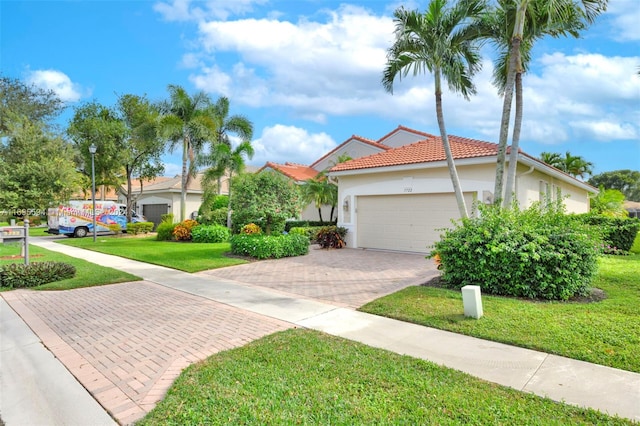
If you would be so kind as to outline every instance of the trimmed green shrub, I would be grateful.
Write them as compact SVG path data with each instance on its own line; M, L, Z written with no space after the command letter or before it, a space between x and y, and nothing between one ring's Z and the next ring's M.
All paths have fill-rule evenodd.
M168 223L172 224L174 221L174 214L172 213L168 213L166 214L162 214L161 217L161 223Z
M171 241L173 238L173 234L174 230L177 225L170 222L163 222L158 225L156 232L157 232L156 239L159 241Z
M107 226L109 230L115 234L116 235L118 235L122 233L122 229L120 224L116 223L112 223Z
M537 205L523 211L513 208L508 210L479 205L480 217L464 219L452 229L447 230L441 240L436 243L431 255L440 257L443 283L450 288L459 289L466 285L479 285L484 293L519 297L555 300L566 300L577 295L585 295L596 272L600 240L590 227L566 215L559 209L540 210Z
M224 226L216 225L199 225L191 229L192 239L193 242L204 243L219 243L228 241L230 236L230 230Z
M128 223L126 228L126 232L133 235L146 234L152 231L154 226L154 222L138 222L136 223Z
M38 286L48 283L71 278L75 276L76 270L74 266L63 262L35 262L28 265L20 264L10 264L0 267L0 286L10 288L22 288Z
M294 220L290 221L287 221L285 225L285 231L289 233L291 229L295 227L318 227L333 226L337 224L336 220L331 222L325 221L326 222L315 221L309 221L305 220L299 221Z
M179 223L175 226L173 230L173 234L174 238L178 241L190 241L192 238L192 229L199 224L196 220L187 219Z
M640 220L636 218L623 218L589 214L575 216L582 222L595 227L602 233L604 249L605 253L610 254L616 254L620 251L625 252L629 252L633 246L636 237L640 228Z
M317 231L316 236L316 240L322 248L342 248L347 245L344 239L347 233L347 229L343 227L332 226L323 227Z
M309 249L309 241L304 235L265 235L255 234L251 235L245 234L232 235L230 239L232 253L237 255L248 256L260 259L289 257L307 254Z
M209 225L217 225L226 226L227 222L227 217L228 211L227 207L224 207L212 210L201 214L197 217L197 221L202 224Z
M289 234L303 235L307 237L310 242L316 242L317 238L317 235L320 230L324 228L320 226L305 226L303 227L294 227L289 230Z

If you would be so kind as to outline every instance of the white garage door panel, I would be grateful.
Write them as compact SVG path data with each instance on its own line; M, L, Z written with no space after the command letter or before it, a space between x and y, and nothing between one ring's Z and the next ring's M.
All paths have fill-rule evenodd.
M405 195L365 196L357 197L357 229L358 247L427 253L432 245L440 238L441 228L451 227L451 218L460 218L454 194L407 194ZM468 209L473 203L473 194L464 194Z

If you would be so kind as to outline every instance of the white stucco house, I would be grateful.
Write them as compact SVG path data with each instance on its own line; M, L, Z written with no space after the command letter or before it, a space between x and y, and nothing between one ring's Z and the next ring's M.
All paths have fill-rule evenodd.
M173 212L175 221L179 221L180 216L181 196L181 175L173 177L158 177L148 182L143 182L141 187L139 180L134 180L132 187L132 191L135 199L135 210L149 221L154 222L157 226L161 221L161 215ZM197 212L202 202L204 192L201 186L201 181L202 175L198 174L188 185L186 199L186 214L188 219L193 212ZM126 197L121 193L118 194L118 202L122 203L126 203Z
M376 152L336 165L330 169L329 175L339 181L338 225L348 229L347 240L348 247L427 253L440 236L442 228L451 227L451 221L460 218L440 137L400 126L374 143L385 147ZM589 196L598 190L520 151L517 166L516 197L521 207L527 207L537 201L562 199L568 212L579 213L589 212ZM470 215L474 202L490 203L493 198L497 144L450 135L449 137L461 185Z

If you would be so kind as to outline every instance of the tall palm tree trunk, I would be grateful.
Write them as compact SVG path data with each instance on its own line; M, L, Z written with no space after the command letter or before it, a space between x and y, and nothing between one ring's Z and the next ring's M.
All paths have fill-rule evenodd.
M522 71L520 70L516 73L515 84L515 118L513 131L511 148L508 167L506 183L505 197L503 206L506 208L510 208L514 196L517 199L515 178L516 177L519 146L519 141L522 123L523 111L523 102Z
M503 110L502 114L498 147L494 193L494 204L499 206L502 205L504 185L504 171L506 156L506 149L508 140L509 126L513 94L520 55L520 47L524 30L525 18L529 0L521 0L516 15L508 62L507 75L504 93Z
M186 212L186 200L188 177L187 160L188 156L189 138L186 134L183 141L182 173L181 180L181 195L180 218L181 222L185 220Z
M459 179L454 161L445 126L442 104L441 77L439 69L434 70L435 84L436 112L439 129L448 167L456 198L457 203L461 218L467 218L468 215L464 198L460 185Z

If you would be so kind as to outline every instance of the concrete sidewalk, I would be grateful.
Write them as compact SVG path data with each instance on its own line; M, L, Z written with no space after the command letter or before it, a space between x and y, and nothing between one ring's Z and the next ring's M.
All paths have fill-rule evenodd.
M160 285L300 326L318 330L396 352L424 359L462 371L486 380L579 406L591 407L610 414L615 414L640 422L640 374L615 369L420 326L363 313L307 298L246 285L200 274L196 275L54 243L50 241L33 239L32 244L135 274ZM0 412L3 417L9 408L3 405ZM3 375L7 364L3 362Z

